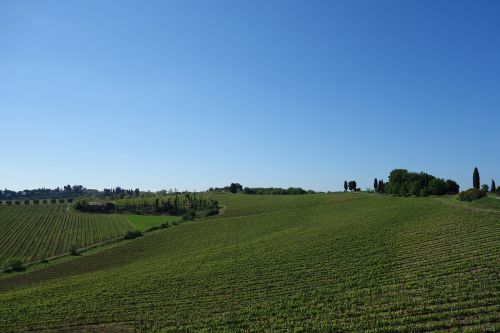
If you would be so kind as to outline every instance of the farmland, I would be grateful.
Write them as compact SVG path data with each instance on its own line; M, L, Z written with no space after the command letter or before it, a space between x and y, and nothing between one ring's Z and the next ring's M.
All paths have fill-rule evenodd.
M68 204L42 204L38 205L15 205L11 206L5 205L0 206L0 262L9 257L17 257L26 262L37 260L39 256L49 257L68 252L69 245L73 243L78 247L83 247L110 239L122 236L128 230L132 228L125 216L121 215L85 214L74 211Z
M131 331L141 328L151 331L171 332L186 331L374 331L424 331L449 329L500 330L500 289L498 265L500 246L500 212L450 204L431 198L398 198L360 193L298 196L274 196L214 195L226 207L221 216L183 223L176 227L148 234L136 240L122 242L111 248L38 270L17 274L0 280L0 330L9 332L34 329L57 328L62 331L99 327L98 331Z

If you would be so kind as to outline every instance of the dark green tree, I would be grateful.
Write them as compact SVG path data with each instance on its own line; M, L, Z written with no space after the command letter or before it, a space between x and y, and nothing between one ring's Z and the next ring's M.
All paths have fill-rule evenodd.
M473 188L478 189L480 188L480 176L477 167L475 167L473 173Z
M376 177L374 180L374 184L373 187L374 185L374 190L377 191L378 191L378 181Z
M490 191L493 193L496 191L496 185L494 180L492 179Z
M344 181L344 191L347 191L348 187L348 185L347 181Z
M383 180L379 180L378 182L377 191L381 193L385 192L384 191L384 184Z

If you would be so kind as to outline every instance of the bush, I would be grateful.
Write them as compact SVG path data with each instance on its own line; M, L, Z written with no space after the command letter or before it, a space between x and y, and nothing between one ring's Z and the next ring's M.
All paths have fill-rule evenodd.
M16 200L15 203L15 205L20 205L21 203L21 201L20 200Z
M24 204L27 205L31 204L30 203L30 200L24 200Z
M191 210L187 212L183 215L183 220L187 221L192 220L196 217L196 215L194 211Z
M124 236L124 238L125 240L130 239L134 239L142 236L144 234L138 230L128 230Z
M47 204L48 202L45 198L43 201L43 204Z
M59 199L59 203L64 203L65 201L65 199Z
M75 256L79 254L78 251L78 249L75 243L71 243L69 246L68 250L69 250L70 255Z
M54 204L56 203L56 199L50 199L50 201L53 205Z
M469 201L469 202L477 200L486 196L486 192L482 190L474 189L476 188L471 188L471 189L459 193L459 199L462 201Z
M496 194L500 196L500 187L499 185L496 189Z
M18 258L10 258L6 260L3 265L3 271L6 272L19 271L23 271L24 269L24 267L22 261Z
M8 205L12 205L12 201L11 200L7 200L6 203Z
M38 205L39 204L39 200L38 199L34 199L36 200L33 200L33 204Z

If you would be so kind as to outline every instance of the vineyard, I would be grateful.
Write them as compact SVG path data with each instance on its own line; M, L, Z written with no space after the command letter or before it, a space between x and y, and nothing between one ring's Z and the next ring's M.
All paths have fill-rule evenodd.
M253 196L222 194L213 196L226 208L221 215L201 221L186 222L134 240L123 242L109 249L34 271L30 271L0 280L0 332L14 332L51 328L63 331L140 332L185 332L192 331L259 332L268 331L319 332L340 331L396 332L453 330L492 331L500 329L500 285L498 264L500 249L500 212L467 206L451 205L433 198L403 198L357 193L301 196Z
M68 252L69 244L75 244L78 248L83 247L117 237L123 236L126 231L132 229L124 215L100 214L88 214L76 212L67 204L43 204L41 205L0 205L0 263L10 257L17 257L26 262L34 261L42 257L49 257Z

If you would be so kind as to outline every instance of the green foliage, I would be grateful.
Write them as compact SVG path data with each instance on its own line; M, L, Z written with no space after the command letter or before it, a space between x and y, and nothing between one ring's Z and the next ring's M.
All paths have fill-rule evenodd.
M222 194L213 197L226 207L223 214L206 223L185 223L180 227L149 234L130 242L122 242L111 248L62 263L0 279L0 328L1 332L34 331L84 331L99 323L97 330L108 332L121 331L142 332L138 327L153 327L155 332L363 332L494 331L498 324L498 237L500 226L497 212L465 208L463 203L447 204L435 198L412 199L362 194L342 194L299 196L253 196Z
M499 185L496 189L496 194L500 196L500 187Z
M492 179L490 190L493 194L494 193L496 192L496 185L494 180Z
M233 193L237 193L238 191L242 191L243 189L242 185L238 183L231 183L229 187L229 192Z
M245 187L243 190L244 195L245 194L269 195L297 195L310 194L314 194L314 191L307 191L301 188L297 188L291 187L287 189L281 188L272 188L274 187L266 188L261 188L263 187L255 188L251 188Z
M445 181L444 179L438 178L423 172L417 173L413 172L409 172L405 169L396 169L391 171L386 188L387 193L399 196L406 196L410 195L421 196L435 195L456 194L459 192L459 185L454 181L449 179Z
M143 236L142 232L138 230L129 230L125 233L124 238L125 240L138 238L139 237Z
M70 243L68 247L68 251L70 255L75 256L79 254L77 245L74 243Z
M473 188L479 190L480 186L480 177L479 172L477 167L475 167L473 173Z
M460 192L459 196L459 200L464 201L469 201L469 202L477 200L482 198L486 196L487 195L487 191L475 189L476 188L473 188L466 191Z
M24 268L22 260L18 258L10 258L6 260L3 265L3 271L6 272L10 272L14 271L18 272L24 270Z

